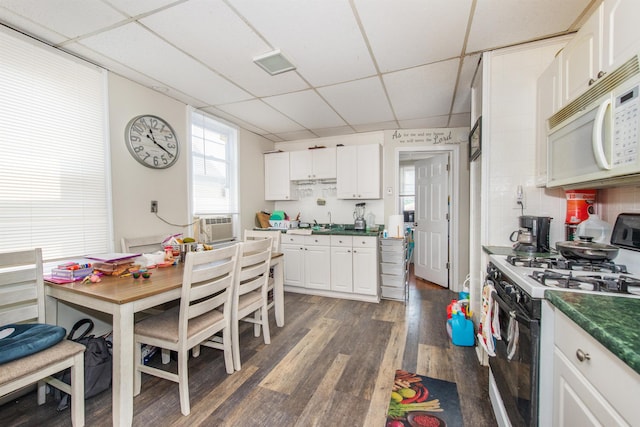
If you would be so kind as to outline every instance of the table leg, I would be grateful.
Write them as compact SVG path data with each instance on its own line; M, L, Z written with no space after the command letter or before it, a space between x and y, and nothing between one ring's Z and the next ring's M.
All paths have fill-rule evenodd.
M285 258L282 256L275 259L273 264L274 270L274 301L276 324L279 327L284 326L284 267L283 263Z
M113 359L112 400L113 422L113 426L131 426L133 415L133 384L134 372L133 350L134 342L133 333L134 321L133 308L132 304L123 304L116 307L113 316Z

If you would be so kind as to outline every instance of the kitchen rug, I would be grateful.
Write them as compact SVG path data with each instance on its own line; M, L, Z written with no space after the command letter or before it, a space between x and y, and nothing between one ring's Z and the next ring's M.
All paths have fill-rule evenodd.
M386 427L454 427L463 425L458 392L456 383L441 380L425 376L418 375L402 370L397 370L388 410Z

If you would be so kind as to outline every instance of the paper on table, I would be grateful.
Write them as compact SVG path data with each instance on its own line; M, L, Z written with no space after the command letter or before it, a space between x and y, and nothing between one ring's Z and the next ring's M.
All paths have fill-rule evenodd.
M141 255L140 253L103 253L105 254L87 255L86 258L89 259L94 260L106 263L111 263L119 261L137 257Z

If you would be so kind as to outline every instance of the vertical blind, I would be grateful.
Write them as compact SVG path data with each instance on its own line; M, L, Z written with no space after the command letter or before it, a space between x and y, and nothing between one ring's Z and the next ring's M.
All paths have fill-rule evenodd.
M107 169L108 164L106 100L106 75L104 71L2 27L0 33L0 168L0 251L26 247L41 247L45 259L49 259L107 252L110 248L110 208Z

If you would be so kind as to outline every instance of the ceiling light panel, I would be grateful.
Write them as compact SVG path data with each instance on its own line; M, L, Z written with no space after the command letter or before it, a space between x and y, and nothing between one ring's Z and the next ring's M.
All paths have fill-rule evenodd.
M296 68L284 55L279 49L253 58L253 62L265 71L272 76L286 72L295 70Z

